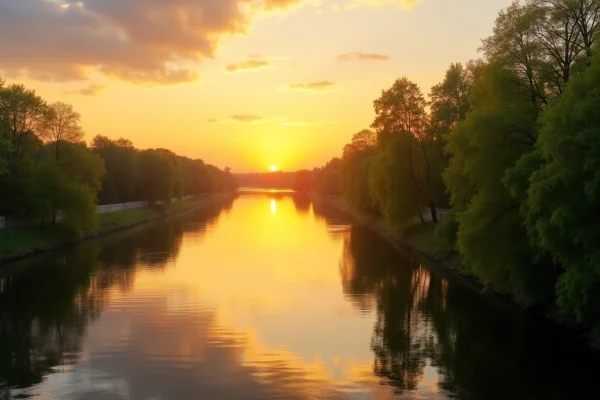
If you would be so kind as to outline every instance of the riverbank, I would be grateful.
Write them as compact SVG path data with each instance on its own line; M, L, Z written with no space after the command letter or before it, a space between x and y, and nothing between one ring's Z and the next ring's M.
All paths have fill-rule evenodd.
M350 215L361 223L368 226L395 247L399 247L408 248L432 261L452 270L463 277L472 281L476 280L474 277L466 275L460 271L458 254L454 250L445 248L445 246L437 237L435 233L436 224L432 223L420 224L409 227L400 234L395 232L381 220L376 220L368 216L358 213L349 206L341 196L330 196L326 198L313 192L308 195L314 201L324 202L330 204L340 211Z
M98 231L77 237L71 232L59 226L44 228L20 228L0 230L0 264L15 260L75 243L88 239L119 231L190 210L226 199L231 194L214 194L172 203L166 206L155 206L143 208L123 210L98 215L100 225Z

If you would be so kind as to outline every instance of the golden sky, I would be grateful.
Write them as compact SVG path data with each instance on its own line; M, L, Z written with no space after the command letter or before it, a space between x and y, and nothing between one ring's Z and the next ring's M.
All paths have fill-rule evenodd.
M61 100L72 104L81 114L88 141L97 134L131 139L138 148L163 147L193 158L199 158L222 168L229 165L234 172L265 171L273 164L286 171L319 166L339 153L354 133L370 125L373 116L372 101L397 78L405 76L417 82L425 93L442 78L449 64L477 58L480 39L490 34L497 11L509 4L504 0L0 0L0 75L10 82L23 82L51 102Z

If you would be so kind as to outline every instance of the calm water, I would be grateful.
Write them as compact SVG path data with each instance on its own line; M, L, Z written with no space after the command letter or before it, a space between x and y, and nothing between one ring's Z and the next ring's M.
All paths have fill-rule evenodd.
M165 400L196 399L575 399L600 398L598 357L552 325L535 321L502 302L480 295L441 270L430 268L397 252L368 230L355 225L331 209L288 194L242 194L229 203L90 242L59 252L4 267L0 290L0 398Z

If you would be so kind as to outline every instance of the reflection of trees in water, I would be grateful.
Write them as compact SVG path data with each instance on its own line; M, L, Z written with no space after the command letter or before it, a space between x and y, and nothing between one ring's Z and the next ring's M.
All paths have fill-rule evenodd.
M327 227L327 232L332 239L338 239L346 237L348 233L348 225L351 218L345 213L330 204L323 202L313 202L313 211L317 219L324 221Z
M354 226L344 241L344 251L340 265L344 293L360 311L368 310L376 304L377 318L371 343L375 356L374 372L399 391L414 389L421 378L430 350L433 337L431 330L431 322L421 316L422 303L427 297L432 278L426 270L403 258L395 250L365 227Z
M30 260L24 260L15 265L16 273L0 277L0 399L12 399L11 388L25 389L41 382L44 376L52 372L53 367L76 363L79 356L81 341L87 326L100 315L109 294L113 288L126 291L132 288L136 266L140 263L159 269L179 251L182 236L187 227L184 221L198 221L205 225L220 212L219 206L196 212L192 217L168 219L159 223L140 227L133 231L117 233L101 240L87 241L78 246Z
M313 203L313 210L316 217L325 221L329 225L334 224L339 224L340 221L347 221L349 220L347 215L335 207L325 202L318 201Z
M292 197L296 212L300 214L307 214L310 210L311 201L309 197L305 194L301 194L299 193L297 194L293 194Z
M418 262L405 258L368 229L355 226L344 240L344 249L339 266L344 294L361 311L372 310L372 304L376 304L377 317L371 342L375 358L373 368L376 375L399 392L415 390L422 378L427 364L435 367L438 374L437 389L462 399L553 399L576 398L575 393L581 393L581 398L599 389L593 376L597 368L598 357L592 357L584 346L557 331L554 325L533 321L523 313L501 302L492 302L470 289L458 283L453 283L421 266Z
M77 248L64 255L44 260L44 267L32 267L18 274L2 278L2 289L0 293L0 380L3 391L7 392L8 387L27 387L40 382L44 375L48 374L53 366L73 364L76 360L81 336L88 323L99 314L99 303L95 297L96 292L89 290L93 282L92 273L97 267L98 247L88 246Z

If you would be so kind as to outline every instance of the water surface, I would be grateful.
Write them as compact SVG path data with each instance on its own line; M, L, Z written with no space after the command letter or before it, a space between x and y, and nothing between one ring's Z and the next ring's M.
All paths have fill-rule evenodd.
M398 252L365 228L356 225L336 211L288 193L245 193L222 205L207 208L4 267L0 287L0 398L165 400L198 399L576 399L598 398L598 357L554 325L536 320L502 301L479 294L442 269L424 265L418 259Z

